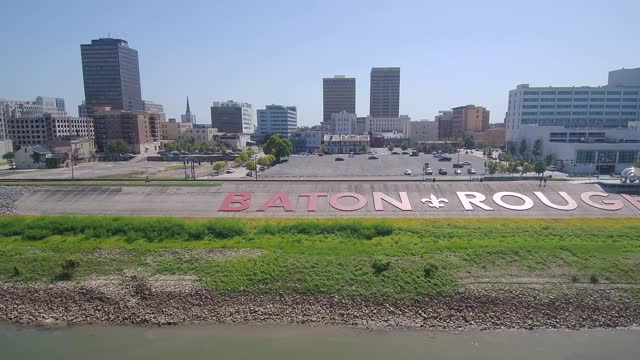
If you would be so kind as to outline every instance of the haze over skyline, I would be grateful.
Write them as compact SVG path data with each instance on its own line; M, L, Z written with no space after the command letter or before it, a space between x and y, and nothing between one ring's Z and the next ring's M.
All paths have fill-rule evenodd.
M491 112L491 122L502 122L507 106L508 92L521 82L537 86L605 85L609 70L640 67L640 49L637 45L636 20L640 4L626 1L539 1L534 4L523 4L503 1L434 3L419 1L384 2L380 1L274 1L267 3L255 1L152 1L128 2L117 0L108 2L109 7L84 1L9 1L0 15L0 22L5 44L1 49L0 94L1 98L30 100L39 95L65 97L68 113L75 116L77 106L84 98L80 45L108 35L126 40L139 54L143 99L163 104L168 117L180 118L185 110L187 95L199 123L210 123L210 107L213 101L236 100L253 104L255 110L270 104L294 105L298 107L298 125L316 125L322 120L322 78L340 74L356 78L356 110L359 117L369 113L369 79L371 67L401 67L400 112L414 119L432 119L440 110L468 104L485 105Z

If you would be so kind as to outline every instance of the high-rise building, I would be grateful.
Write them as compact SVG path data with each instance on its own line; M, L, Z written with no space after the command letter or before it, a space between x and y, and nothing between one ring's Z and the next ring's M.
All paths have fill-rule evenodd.
M471 135L476 132L480 132L489 129L490 112L485 107L471 105L457 107L452 109L452 136L456 138L464 138Z
M399 117L400 91L400 67L390 67L378 68L374 67L371 71L370 86L370 116L375 117Z
M323 78L323 125L330 125L331 115L343 111L354 114L356 113L356 78L348 78L343 75L336 75L331 78Z
M189 101L189 99L187 96L186 109L186 110L185 114L181 115L181 122L195 124L196 122L196 115L191 113Z
M438 140L444 140L448 139L453 138L453 131L452 122L453 112L450 110L441 110L435 118L438 130Z
M331 115L331 134L340 135L347 135L356 134L357 118L356 114L348 113L345 110L339 113L335 113Z
M85 100L84 99L80 105L78 105L78 116L81 117L87 117L88 115L86 104Z
M35 118L42 117L46 114L59 118L67 116L64 99L60 98L38 96L34 101L22 100L14 100L0 99L0 140L9 139L7 128L9 120L18 118L29 117Z
M55 116L47 113L43 115L14 117L6 121L6 134L17 146L40 145L44 145L51 141L66 137L76 137L94 139L94 126L93 119L84 117Z
M144 108L141 93L140 76L137 50L130 48L126 40L109 38L103 38L92 40L90 44L81 44L81 52L86 106L88 113L92 114L100 108L109 107L113 110L137 110L142 111Z
M419 142L427 142L436 141L438 137L438 127L436 121L420 120L422 121L410 121L405 124L405 129L404 134L409 138L411 147L415 147Z
M152 151L157 151L159 147L160 133L159 118L158 113L138 111L108 110L93 113L95 132L95 140L97 151L105 151L109 142L117 140L122 140L128 144L131 152L137 154Z
M255 130L255 125L253 121L253 114L252 105L247 103L237 102L230 100L225 102L214 102L211 108L211 123L213 128L217 128L219 132L232 133L252 134Z
M157 113L159 117L159 121L166 121L166 115L164 111L163 105L152 101L147 100L143 100L143 103L144 111Z
M640 159L640 68L609 71L609 82L603 86L532 87L527 84L521 84L509 92L508 107L506 118L506 131L507 151L528 156L551 156L554 164L563 171L573 173L592 173L597 172L603 174L618 173Z
M295 106L273 105L267 105L265 109L261 109L257 110L257 115L258 123L257 132L259 136L264 136L268 134L278 133L282 138L288 138L297 128L297 109Z

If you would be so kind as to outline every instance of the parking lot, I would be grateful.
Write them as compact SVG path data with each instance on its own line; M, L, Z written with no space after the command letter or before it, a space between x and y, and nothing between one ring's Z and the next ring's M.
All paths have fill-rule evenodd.
M470 179L466 169L472 167L478 173L473 177L481 177L485 172L484 160L477 156L463 153L459 154L459 162L469 161L472 165L463 167L461 175L454 175L453 164L458 163L458 154L448 154L452 161L440 161L429 154L421 154L417 156L389 154L385 149L375 149L377 159L371 161L368 155L364 154L351 157L347 154L319 156L315 155L292 155L287 162L278 165L260 174L261 178L276 179L308 178L335 179L348 179L352 180L363 179L424 179L423 170L425 162L433 170L433 174L425 177L440 179ZM438 175L439 168L447 169L447 175ZM403 175L406 169L411 170L411 175ZM341 158L345 161L336 161L336 158Z

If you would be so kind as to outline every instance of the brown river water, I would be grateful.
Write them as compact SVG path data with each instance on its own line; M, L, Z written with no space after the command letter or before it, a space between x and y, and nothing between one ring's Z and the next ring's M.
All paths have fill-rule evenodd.
M228 359L302 359L306 360L321 359L512 359L640 359L640 329L567 331L563 330L523 331L473 331L381 330L373 331L336 327L313 327L282 325L166 327L161 328L89 326L55 329L25 327L0 323L0 359L66 359L151 359L155 360Z

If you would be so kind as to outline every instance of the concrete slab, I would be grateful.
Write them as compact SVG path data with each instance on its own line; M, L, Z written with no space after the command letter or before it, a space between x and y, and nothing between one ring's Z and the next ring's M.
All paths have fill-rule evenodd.
M572 184L564 182L550 182L543 188L536 182L501 182L497 183L459 182L369 182L311 181L307 182L237 182L215 187L39 187L30 189L16 204L17 212L23 214L92 214L209 217L457 217L531 217L540 218L571 217L602 217L615 216L636 217L640 215L639 197L603 193L601 188L594 184Z

